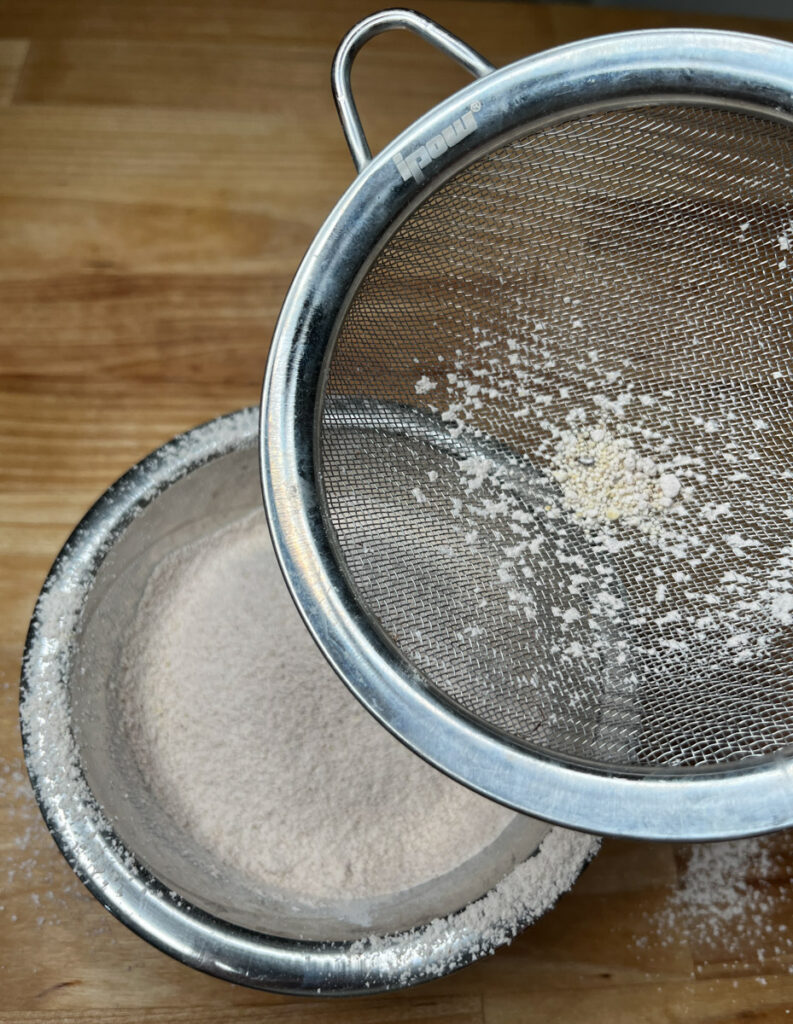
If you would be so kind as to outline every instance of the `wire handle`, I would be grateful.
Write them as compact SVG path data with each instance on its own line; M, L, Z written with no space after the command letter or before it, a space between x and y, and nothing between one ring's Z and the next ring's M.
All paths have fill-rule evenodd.
M494 66L460 39L427 17L413 10L396 8L381 11L362 20L349 31L340 44L334 57L331 76L333 94L341 124L355 165L359 173L370 161L372 156L352 94L350 75L353 60L363 45L373 37L391 29L407 29L419 36L453 59L476 77L484 77L495 70Z

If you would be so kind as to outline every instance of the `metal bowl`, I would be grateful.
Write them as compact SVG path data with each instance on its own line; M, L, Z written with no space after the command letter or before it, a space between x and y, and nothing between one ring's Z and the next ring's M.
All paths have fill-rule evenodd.
M30 627L23 664L21 710L24 750L31 781L48 827L71 866L102 904L139 935L186 964L238 983L290 993L356 993L389 990L448 973L503 943L546 909L571 884L596 847L593 839L517 815L493 843L451 872L417 888L368 902L311 905L255 889L246 879L212 863L211 856L173 822L148 787L122 730L115 681L120 653L143 589L154 568L169 552L261 507L256 447L257 411L251 408L216 420L175 439L136 465L104 494L75 530L58 557L44 585ZM503 908L505 886L516 898L506 914ZM541 892L531 884L542 876Z

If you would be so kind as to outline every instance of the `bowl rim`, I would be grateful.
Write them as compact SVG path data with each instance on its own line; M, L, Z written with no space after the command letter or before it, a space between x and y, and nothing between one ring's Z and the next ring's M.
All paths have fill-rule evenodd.
M76 526L54 561L41 590L27 633L20 684L20 723L25 763L41 814L61 853L86 887L114 916L151 944L189 966L239 984L290 994L351 995L395 990L451 973L506 942L554 904L596 852L598 840L552 826L534 855L515 867L496 887L444 920L444 934L438 934L437 922L371 940L341 941L294 940L259 932L225 921L179 896L143 865L121 840L91 792L80 765L77 745L68 720L72 639L86 595L105 556L137 514L169 486L218 458L245 447L255 448L258 434L258 408L249 407L203 424L176 437L144 458L107 489ZM541 906L517 903L511 917L493 921L493 934L485 941L464 915L477 906L480 920L484 901L520 871L540 870L537 862L553 854L561 859L556 885ZM416 954L423 941L431 957Z

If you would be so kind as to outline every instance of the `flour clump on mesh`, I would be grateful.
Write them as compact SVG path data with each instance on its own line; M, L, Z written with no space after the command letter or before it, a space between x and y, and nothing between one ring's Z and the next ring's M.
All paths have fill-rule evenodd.
M567 506L578 516L587 521L614 521L620 519L647 532L653 532L658 514L671 507L681 491L680 481L673 472L660 472L657 464L650 456L638 456L632 438L611 432L604 424L596 427L562 431L551 460L553 477L560 483Z

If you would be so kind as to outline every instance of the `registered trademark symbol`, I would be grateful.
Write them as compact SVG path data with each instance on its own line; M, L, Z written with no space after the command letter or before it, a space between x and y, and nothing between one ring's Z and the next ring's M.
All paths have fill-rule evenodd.
M481 110L482 105L480 101L473 101L470 106L470 110L475 113Z

